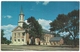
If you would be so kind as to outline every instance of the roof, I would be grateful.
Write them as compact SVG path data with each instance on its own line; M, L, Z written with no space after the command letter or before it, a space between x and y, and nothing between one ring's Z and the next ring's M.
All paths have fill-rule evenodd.
M52 35L54 34L49 31L44 29L43 28L43 33L46 34L52 34Z
M53 37L53 35L51 34L45 34L44 37Z
M12 32L17 30L17 31L24 30L25 30L25 29L19 26L18 26L12 30ZM20 29L18 29L18 28L19 28Z
M61 37L54 37L49 40L52 42L59 41L63 38Z

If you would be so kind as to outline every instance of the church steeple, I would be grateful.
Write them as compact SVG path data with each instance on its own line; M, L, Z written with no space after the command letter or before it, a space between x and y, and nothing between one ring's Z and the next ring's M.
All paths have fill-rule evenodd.
M24 14L22 9L22 5L21 8L19 18L18 26L19 26L23 27L24 18Z
M23 14L23 10L21 5L20 15L21 14Z

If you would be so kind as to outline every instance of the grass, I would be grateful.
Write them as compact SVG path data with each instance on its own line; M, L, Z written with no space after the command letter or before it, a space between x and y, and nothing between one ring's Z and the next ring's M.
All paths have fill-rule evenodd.
M22 45L7 45L1 44L1 50L4 51L79 51L79 48L74 48L62 46L50 46L42 45L44 46L38 45L24 45L26 46Z

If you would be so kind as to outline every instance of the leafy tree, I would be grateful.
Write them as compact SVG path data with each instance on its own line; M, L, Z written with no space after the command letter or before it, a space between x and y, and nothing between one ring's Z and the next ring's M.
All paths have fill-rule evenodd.
M11 41L6 39L6 37L2 37L6 34L4 34L4 30L2 28L1 31L1 44L8 44L8 46L11 42Z
M74 46L76 46L75 42L77 36L79 36L79 10L74 10L71 12L68 13L66 16L65 14L59 14L58 17L53 22L50 23L51 28L50 28L51 31L58 31L58 33L66 31L66 32L69 32L69 35L67 37L69 38L71 37L73 41ZM71 37L72 36L72 37Z
M28 33L29 32L31 40L31 45L34 45L36 43L34 41L36 37L41 38L42 36L42 27L41 26L35 18L31 16L31 17L27 19L28 24L29 23L28 27L29 29Z
M79 35L79 10L75 10L73 11L69 13L68 12L68 17L71 19L67 22L69 22L68 28L67 26L66 31L70 31L69 32L73 39L73 43L75 47L76 45L75 41L76 43L76 37L80 38L78 37ZM78 41L79 41L79 40L78 39Z
M23 23L23 27L24 29L29 27L24 21Z
M60 37L60 34L53 33L54 37Z
M1 29L1 44L5 43L6 39L7 38L2 37L4 36L4 30Z
M1 39L3 39L4 34L4 30L1 29Z
M31 35L31 36L36 37L37 37L41 38L42 34L42 27L41 26L35 18L31 16L31 17L27 19L27 20L29 24L30 31L29 31Z
M12 42L9 40L6 41L8 45Z

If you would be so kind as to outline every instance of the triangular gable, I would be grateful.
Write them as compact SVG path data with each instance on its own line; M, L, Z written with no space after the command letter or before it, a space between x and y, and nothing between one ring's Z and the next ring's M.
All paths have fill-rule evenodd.
M12 32L15 31L19 31L17 30L21 31L19 30L24 30L22 27L18 26L16 28L12 30Z

